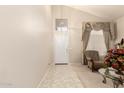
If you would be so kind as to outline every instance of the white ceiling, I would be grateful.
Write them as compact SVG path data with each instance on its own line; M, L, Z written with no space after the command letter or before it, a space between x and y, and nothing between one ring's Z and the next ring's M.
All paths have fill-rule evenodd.
M75 6L68 6L70 7L78 9L82 11L84 11L94 15L100 17L113 20L118 18L124 16L124 5L87 5L77 6L73 5Z

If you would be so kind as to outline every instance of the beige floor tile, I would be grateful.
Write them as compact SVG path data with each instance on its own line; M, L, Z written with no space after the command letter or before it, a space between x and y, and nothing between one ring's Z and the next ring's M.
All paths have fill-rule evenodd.
M48 72L46 76L46 77L43 78L45 79L41 82L39 87L43 87L44 89L44 87L48 88L46 87L53 88L79 88L83 87L83 86L78 77L77 76L77 75L72 69L70 65L54 65L53 67L52 65Z
M93 72L85 65L83 65L79 63L72 63L74 64L64 65L51 65L50 68L40 84L39 87L44 88L113 88L113 85L111 80L107 79L107 84L102 83L103 78L102 77L98 72ZM122 87L124 86L119 86Z

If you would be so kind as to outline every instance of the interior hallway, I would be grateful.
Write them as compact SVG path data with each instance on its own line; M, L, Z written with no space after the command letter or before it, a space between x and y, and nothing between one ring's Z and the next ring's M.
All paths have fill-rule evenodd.
M103 78L102 77L98 72L96 72L92 73L90 69L85 65L81 65L80 63L72 63L74 64L64 65L51 65L49 69L44 77L40 83L38 87L47 88L51 88L49 87L54 88L83 88L81 87L86 88L111 88L113 87L112 82L111 80L107 79L107 84L102 83ZM120 87L122 87L121 85Z
M124 35L124 14L121 14L124 6L95 6L94 9L95 10L99 9L100 13L96 11L96 13L103 15L103 16L99 17L91 13L87 13L85 8L85 7L89 8L86 6L79 6L80 9L85 9L86 11L80 10L71 6L61 5L39 5L34 6L30 5L30 6L26 5L22 6L13 6L6 5L8 6L0 6L0 25L1 23L0 32L0 87L7 87L28 88L26 87L34 88L38 86L41 87L98 87L113 87L111 83L103 84L101 75L96 72L92 73L90 69L87 68L87 65L81 65L80 62L82 62L82 47L83 49L82 35L83 31L82 30L83 22L112 22L110 21L117 23L117 38L115 43L119 41ZM65 52L60 48L56 50L60 50L56 58L62 59L62 62L65 62L66 57L61 55L66 52L69 58L69 65L58 65L54 66L54 65L49 66L54 60L54 55L55 51L54 47L54 32L56 31L56 27L61 28L68 28L68 47L66 48L64 47ZM67 25L63 25L63 21L60 26L56 24L56 20L60 20L65 18ZM64 42L63 44L64 39L62 39L62 42L59 42L59 46L63 48ZM44 76L46 71L48 72L40 85L38 84ZM89 7L91 10L94 6L89 6ZM105 19L104 14L109 17ZM115 9L117 11L111 11ZM102 12L102 10L105 11L107 12ZM48 67L50 69L47 71ZM98 42L94 44L100 43ZM55 62L59 62L58 60ZM64 40L67 41L67 39Z

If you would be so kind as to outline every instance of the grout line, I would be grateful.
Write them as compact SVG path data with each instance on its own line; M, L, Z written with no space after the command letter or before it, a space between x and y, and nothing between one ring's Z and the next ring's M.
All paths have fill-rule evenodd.
M47 70L46 70L44 75L41 79L39 83L36 88L40 88L40 84L44 81L49 72L50 68L51 70L52 65L55 65L53 63L49 65L48 66Z
M71 67L73 71L74 71L77 76L77 77L80 81L83 87L83 88L87 88L83 81L82 82L78 74L74 69L72 65Z

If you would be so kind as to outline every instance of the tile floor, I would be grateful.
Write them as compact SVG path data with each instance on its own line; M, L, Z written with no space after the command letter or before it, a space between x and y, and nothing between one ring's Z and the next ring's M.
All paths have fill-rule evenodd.
M112 88L113 86L111 80L108 79L107 82L107 84L103 84L102 81L103 79L101 75L97 72L91 72L91 70L86 66L79 63L72 63L74 64L64 65L51 65L49 69L46 74L42 80L39 85L39 87L44 88Z
M70 65L54 65L52 66L51 66L46 75L41 82L39 86L39 87L46 88L78 88L83 87L83 86L76 74L72 69Z
M111 80L107 79L107 84L102 83L103 77L97 72L93 72L85 65L74 63L75 64L71 64L72 68L76 73L79 79L82 83L85 88L108 88L113 87Z

